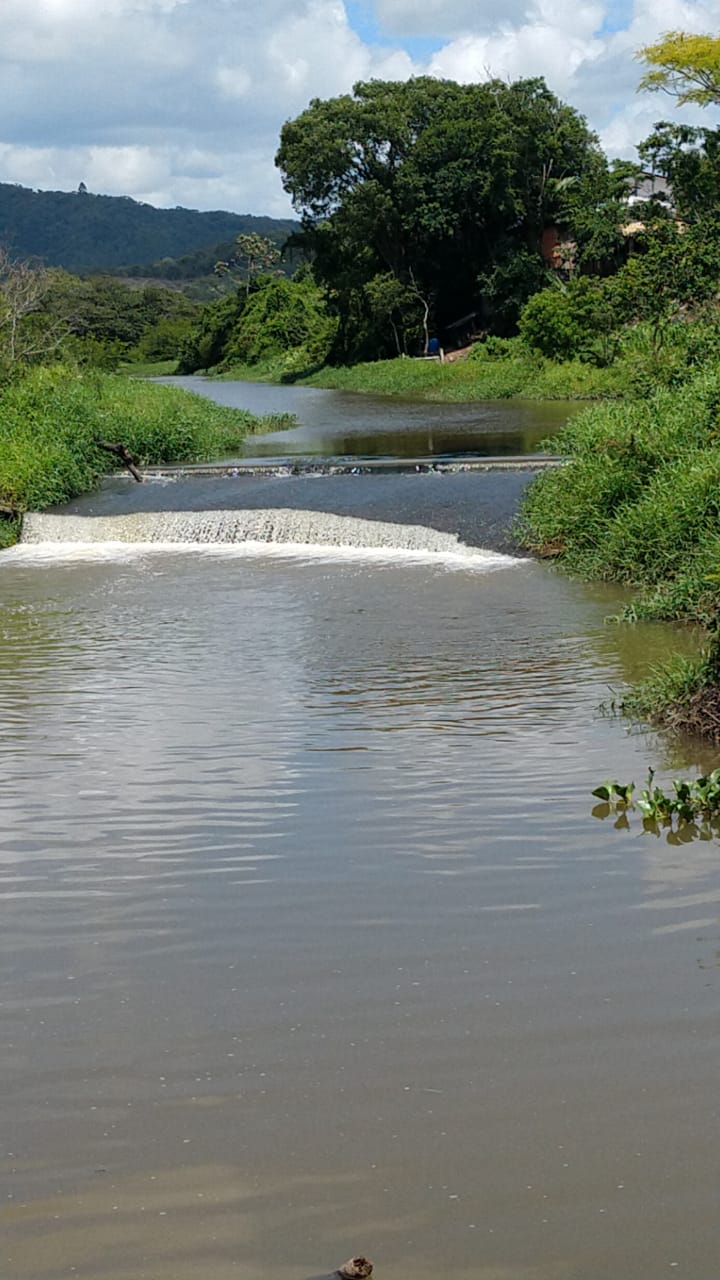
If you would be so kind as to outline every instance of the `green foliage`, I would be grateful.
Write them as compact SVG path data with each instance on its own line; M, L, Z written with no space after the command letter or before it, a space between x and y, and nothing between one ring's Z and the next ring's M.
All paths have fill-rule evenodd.
M525 305L531 297L547 283L548 272L540 256L521 247L510 253L479 276L478 286L493 318L496 328L505 333L512 333L517 330L518 320Z
M634 614L711 621L718 609L717 586L708 577L720 561L720 438L718 434L718 411L720 404L720 366L694 373L681 390L658 389L647 398L621 404L594 406L572 420L552 441L552 448L567 457L566 466L541 476L531 485L522 513L522 535L526 545L554 552L568 568L588 576L634 584L645 591Z
M632 257L611 282L610 293L619 315L627 321L647 321L651 329L655 349L662 345L669 327L679 316L686 315L700 304L716 296L720 282L720 245L716 227L704 221L685 231L678 229L675 224L660 224L647 239L642 253Z
M99 339L90 334L80 337L71 334L62 346L63 355L68 363L75 363L81 368L95 368L108 372L115 372L128 354L127 344L118 339Z
M0 402L0 502L19 512L61 502L93 487L101 474L114 468L111 456L96 446L99 439L121 442L127 446L140 464L193 461L237 450L245 436L264 425L247 413L222 407L178 389L113 377L98 371L83 374L63 366L36 369L5 391ZM277 420L266 425L277 429Z
M679 216L687 223L720 218L720 131L667 122L658 122L649 136L638 147L639 156L647 168L667 179L672 193L673 202Z
M178 372L183 375L216 367L222 363L234 329L248 300L248 295L241 289L203 308L198 321L191 333L180 345L178 353Z
M181 208L159 209L128 198L82 193L35 191L14 184L0 183L0 244L11 245L18 258L39 257L49 266L61 266L73 271L95 271L132 264L155 264L128 268L132 275L172 278L192 273L193 264L183 260L183 255L204 254L201 263L195 263L195 274L206 274L223 254L217 246L230 243L240 233L259 234L282 244L295 225L290 221L221 212L201 212Z
M85 279L60 271L49 272L43 305L47 314L65 321L69 331L81 338L89 336L101 342L118 342L129 348L136 345L150 328L165 320L190 319L197 317L199 308L173 289L152 285L136 289L108 276L95 276Z
M703 320L703 306L715 300L720 288L720 239L714 222L705 219L681 231L674 223L660 221L646 231L638 250L613 276L603 279L592 276L577 276L564 284L559 282L535 294L524 307L519 324L520 333L530 347L551 359L566 360L577 357L604 366L612 364L622 352L629 356L627 390L647 391L647 384L680 381L688 375L684 365L697 364L700 350L707 356L709 335L707 322L704 332L687 323L695 316ZM683 356L673 361L673 352L662 354L667 345ZM717 334L716 318L713 314L711 326ZM694 355L691 350L693 342L698 346ZM643 355L648 356L643 370Z
M627 369L600 368L578 360L560 363L536 355L518 339L499 339L491 336L486 342L475 344L467 358L443 364L434 360L400 358L343 366L326 366L301 380L315 386L436 401L460 402L517 397L533 400L586 400L616 398L632 392Z
M333 326L327 315L321 294L310 277L295 283L283 277L269 277L260 281L256 290L252 293L237 320L223 356L225 361L236 359L250 364L272 355L312 347L315 354L307 359L309 363L322 363L327 353L332 337Z
M147 363L151 363L177 359L180 347L192 334L194 327L194 317L189 315L163 317L144 331L140 339L131 353L131 358Z
M312 255L317 280L325 287L339 322L333 358L342 361L390 355L408 343L384 302L378 307L374 281L390 278L416 298L432 334L467 313L495 308L499 326L510 327L518 300L536 284L543 269L539 248L544 227L566 209L568 186L581 177L605 173L605 159L581 116L553 96L542 80L461 85L426 77L402 82L373 81L356 85L352 95L312 102L306 111L283 127L277 161L296 209L302 214L302 233L292 239Z
M246 292L261 273L269 272L278 265L281 256L280 251L271 239L255 233L244 233L237 236L231 255L227 259L219 261L215 264L215 272L220 275L234 274L240 272L245 280Z
M564 286L555 285L535 294L527 303L520 318L520 334L531 348L552 359L568 360L578 356L604 367L612 363L619 350L623 308L618 305L618 296L613 282L579 275Z
M291 281L281 276L261 277L248 292L242 287L234 296L225 298L205 308L197 325L179 348L179 373L191 373L199 369L222 368L232 363L257 364L281 355L287 357L282 366L284 371L308 369L322 364L326 358L335 333L335 321L328 315L322 295L309 272L303 272Z
M627 243L622 231L628 216L627 196L630 182L640 175L639 167L627 161L614 161L609 170L595 172L582 176L569 192L566 215L562 221L574 246L574 268L604 276L618 269L627 256Z
M597 797L605 801L611 801L620 806L625 806L629 804L634 790L634 783L626 784L620 784L615 780L604 782L592 791L592 795Z
M646 786L634 800L635 784L603 783L591 793L602 801L593 810L593 815L601 819L620 813L622 819L614 824L622 829L628 829L627 814L637 808L642 815L644 831L658 835L661 828L669 829L676 839L669 838L671 843L685 842L695 838L714 839L720 832L720 768L694 779L674 778L670 792L654 783L655 773L650 769ZM703 824L696 827L698 820Z
M640 80L639 90L663 91L676 98L680 104L693 103L703 105L720 104L720 37L703 34L692 34L676 30L665 32L657 43L640 48L636 56L650 68Z

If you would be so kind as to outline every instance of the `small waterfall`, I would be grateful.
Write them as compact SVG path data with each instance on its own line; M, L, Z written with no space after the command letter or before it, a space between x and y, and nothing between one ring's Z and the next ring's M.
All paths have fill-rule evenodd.
M375 559L419 559L460 563L477 568L503 567L519 562L511 556L467 546L456 535L417 525L385 522L308 510L263 509L148 512L106 516L87 516L28 513L23 520L22 541L18 549L42 548L48 554L64 552L68 557L84 548L101 550L141 548L223 547L290 554L335 553Z

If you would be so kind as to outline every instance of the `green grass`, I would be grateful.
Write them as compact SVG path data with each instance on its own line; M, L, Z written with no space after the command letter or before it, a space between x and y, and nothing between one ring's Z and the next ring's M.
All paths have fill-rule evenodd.
M659 348L647 323L630 326L623 333L617 358L607 368L580 358L558 362L532 351L521 338L489 338L455 360L451 352L445 363L404 357L345 367L325 366L313 369L307 351L302 348L267 358L258 363L229 366L215 372L222 378L277 382L298 382L324 388L444 402L462 402L514 398L537 400L643 400L661 387L674 388L687 384L704 365L717 363L720 357L719 318L717 308L688 322L684 319L668 326Z
M216 375L225 380L288 382L353 392L441 402L464 402L516 398L540 400L588 400L618 397L626 393L623 380L615 369L600 369L578 360L560 364L534 356L514 342L509 356L502 358L467 357L442 364L437 360L401 358L343 367L326 366L313 372L305 372L301 366L289 365L287 359L280 357L253 365L234 365Z
M238 451L247 434L292 425L292 418L259 419L243 411L223 407L178 388L133 381L95 371L82 373L64 366L36 369L4 391L0 400L0 502L19 513L63 502L94 487L101 475L116 468L113 456L96 447L98 439L125 444L140 465L200 461ZM12 540L12 529L4 528L3 537Z
M669 707L677 708L686 706L696 693L702 689L708 678L707 658L702 657L694 658L678 654L661 666L654 668L642 682L624 696L622 707L625 712L638 718L661 721L666 714Z
M171 376L177 372L177 359L149 362L129 362L121 363L117 371L119 375L132 378L147 378Z
M575 417L552 440L553 451L566 455L567 466L539 477L530 488L521 514L520 529L525 546L554 553L566 567L584 576L629 584L641 589L634 616L694 620L706 624L714 618L718 607L718 587L710 576L720 568L720 439L718 435L718 408L720 404L720 367L700 372L680 391L661 390L642 401L594 406Z

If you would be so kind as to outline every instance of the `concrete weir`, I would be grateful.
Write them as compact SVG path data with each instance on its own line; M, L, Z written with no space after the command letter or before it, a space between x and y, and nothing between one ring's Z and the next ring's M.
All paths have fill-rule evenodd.
M27 514L23 526L23 544L47 543L266 544L385 550L462 556L482 550L510 554L518 551L511 529L522 495L534 472L528 467L470 469L459 465L454 470L415 465L369 471L328 463L322 468L316 460L311 469L225 466L211 469L153 469L141 486L121 476L110 477L97 491L48 512Z

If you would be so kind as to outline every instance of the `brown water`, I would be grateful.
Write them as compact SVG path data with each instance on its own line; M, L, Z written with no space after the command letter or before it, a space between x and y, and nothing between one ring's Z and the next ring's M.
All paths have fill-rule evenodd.
M361 1250L375 1259L378 1280L444 1276L482 1280L656 1280L666 1274L713 1280L717 1271L720 848L713 842L679 847L590 818L590 788L607 775L642 780L650 762L669 768L692 762L691 748L668 760L661 743L595 714L598 703L667 645L666 632L604 626L618 596L565 580L543 566L386 557L375 562L347 550L31 546L0 556L0 688L2 764L0 858L2 1274L15 1280L306 1280Z
M196 376L167 378L158 380L183 387L227 406L246 409L258 415L294 414L298 424L295 429L248 438L243 452L246 458L303 455L350 455L359 457L476 456L532 454L539 450L542 441L558 430L579 406L561 402L492 401L471 403L439 403L337 391L312 387L232 381L210 381Z

